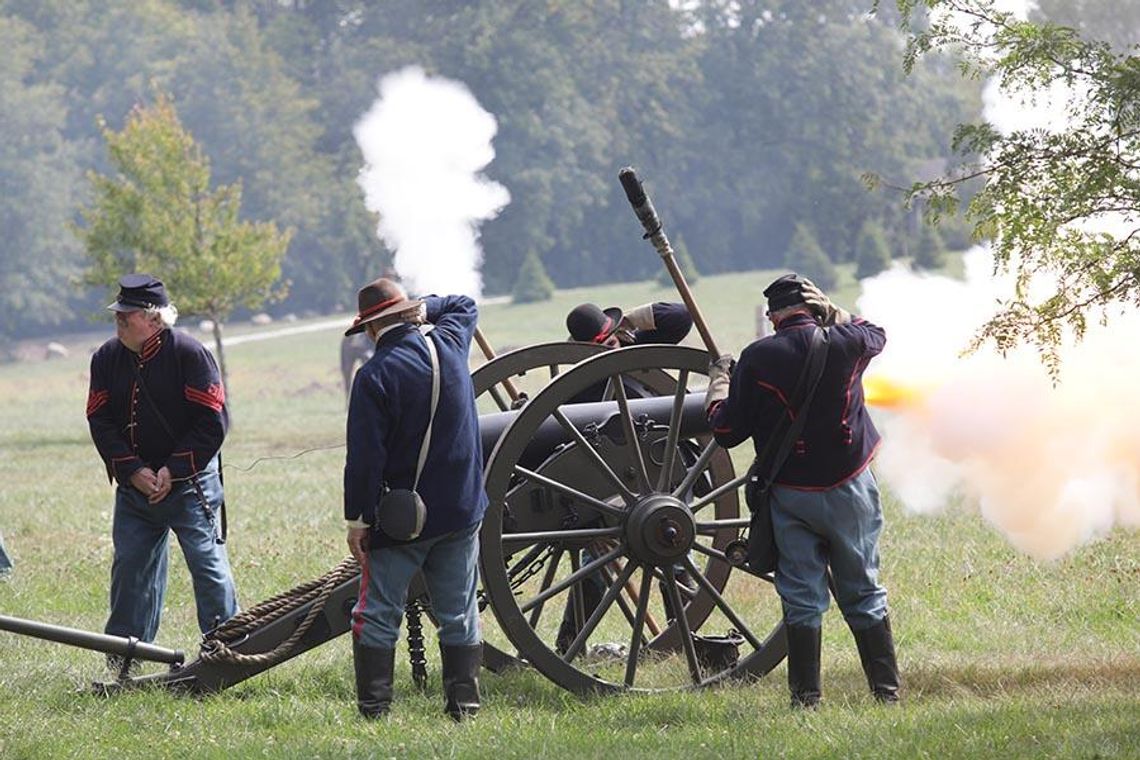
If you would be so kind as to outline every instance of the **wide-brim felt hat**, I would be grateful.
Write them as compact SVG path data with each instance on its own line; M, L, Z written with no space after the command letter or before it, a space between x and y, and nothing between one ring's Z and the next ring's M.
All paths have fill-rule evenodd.
M617 307L610 307L603 309L594 304L586 303L575 307L568 315L566 319L566 325L572 340L583 342L602 343L612 335L618 328L623 317L623 311Z
M148 274L128 274L121 278L119 282L120 289L115 301L108 305L106 309L118 312L128 312L152 308L160 308L170 305L169 297L162 281Z
M421 299L408 299L398 287L390 280L380 278L360 289L358 293L358 312L352 324L344 333L347 336L362 332L366 324L416 309L424 303Z

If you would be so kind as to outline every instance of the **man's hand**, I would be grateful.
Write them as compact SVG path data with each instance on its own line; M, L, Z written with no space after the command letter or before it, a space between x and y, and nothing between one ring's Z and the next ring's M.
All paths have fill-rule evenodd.
M735 362L731 354L723 354L717 359L710 361L708 374L709 380L704 407L707 413L712 405L728 397L731 377Z
M367 564L367 559L369 544L370 528L366 527L352 527L348 529L347 538L348 546L351 554L356 560L359 566L363 569Z
M157 475L148 467L143 467L133 473L130 477L130 484L150 500L153 495L158 492L159 487Z
M805 305L818 317L824 326L829 326L849 322L851 318L848 312L832 303L827 295L822 292L816 285L807 279L801 289Z
M173 480L170 472L168 468L164 466L160 469L156 475L156 491L148 497L148 502L152 504L158 503L166 498L172 490Z

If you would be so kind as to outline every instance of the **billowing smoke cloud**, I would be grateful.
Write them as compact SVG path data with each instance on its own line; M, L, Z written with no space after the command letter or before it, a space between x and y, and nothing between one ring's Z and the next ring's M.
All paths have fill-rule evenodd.
M395 252L395 267L411 292L463 293L477 297L481 293L479 224L495 217L510 200L507 189L479 174L495 158L491 142L498 128L495 118L483 109L463 84L437 77L428 77L419 67L409 67L379 79L379 98L353 129L366 163L358 180L364 191L367 208L379 214L378 236Z
M1109 327L1091 326L1083 342L1064 349L1061 383L1053 387L1035 351L1026 347L1001 358L990 348L966 357L959 356L973 331L992 313L997 296L1009 290L991 277L989 255L984 249L976 249L968 255L965 282L895 269L864 282L859 311L888 330L888 348L873 364L867 378L868 394L888 408L877 416L885 438L876 470L910 509L924 513L939 509L960 493L1020 549L1038 558L1052 559L1117 525L1140 526L1140 395L1134 391L1140 367L1140 313L1113 313Z
M878 417L885 436L877 470L910 509L925 512L941 508L957 494L972 504L1018 548L1038 558L1053 559L1117 526L1140 526L1140 394L1134 389L1140 371L1140 313L1124 307L1108 311L1108 325L1092 324L1083 341L1065 346L1060 384L1053 386L1035 351L1027 346L1001 358L990 346L964 358L960 354L973 334L994 312L998 302L1012 294L1012 283L993 276L989 250L979 247L966 255L966 281L916 275L898 267L864 283L859 311L888 330L888 346L866 378L868 394L886 408ZM984 92L986 118L1004 133L1028 129L1058 130L1066 127L1065 108L1074 94L1063 86L1027 93L1005 93L991 81ZM1100 219L1100 230L1125 234L1134 227ZM1024 0L1005 0L1003 6L1025 18Z

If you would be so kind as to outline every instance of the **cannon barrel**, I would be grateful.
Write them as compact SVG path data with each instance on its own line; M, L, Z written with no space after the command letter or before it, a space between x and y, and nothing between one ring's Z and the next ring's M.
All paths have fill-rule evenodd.
M0 615L0 629L14 633L120 656L176 665L184 662L185 656L181 650L174 650L139 641L132 637L123 637L96 633L8 616Z
M582 431L592 425L601 428L620 411L616 401L604 401L563 405L561 410L576 429ZM550 418L541 425L530 442L522 459L541 461L559 446L570 441L569 435L555 418ZM704 410L704 393L688 393L683 405L680 435L683 439L710 432ZM479 424L484 458L489 457L502 433L518 415L517 410L480 415ZM655 397L629 399L629 408L633 419L647 417L663 425L669 422L673 401L672 397L659 396Z

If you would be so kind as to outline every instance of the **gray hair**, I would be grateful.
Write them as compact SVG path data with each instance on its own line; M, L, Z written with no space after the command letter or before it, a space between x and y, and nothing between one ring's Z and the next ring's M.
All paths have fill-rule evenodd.
M150 306L146 306L145 311L148 319L156 320L161 323L164 328L173 328L178 318L178 311L176 307L172 302L167 305L162 307Z

